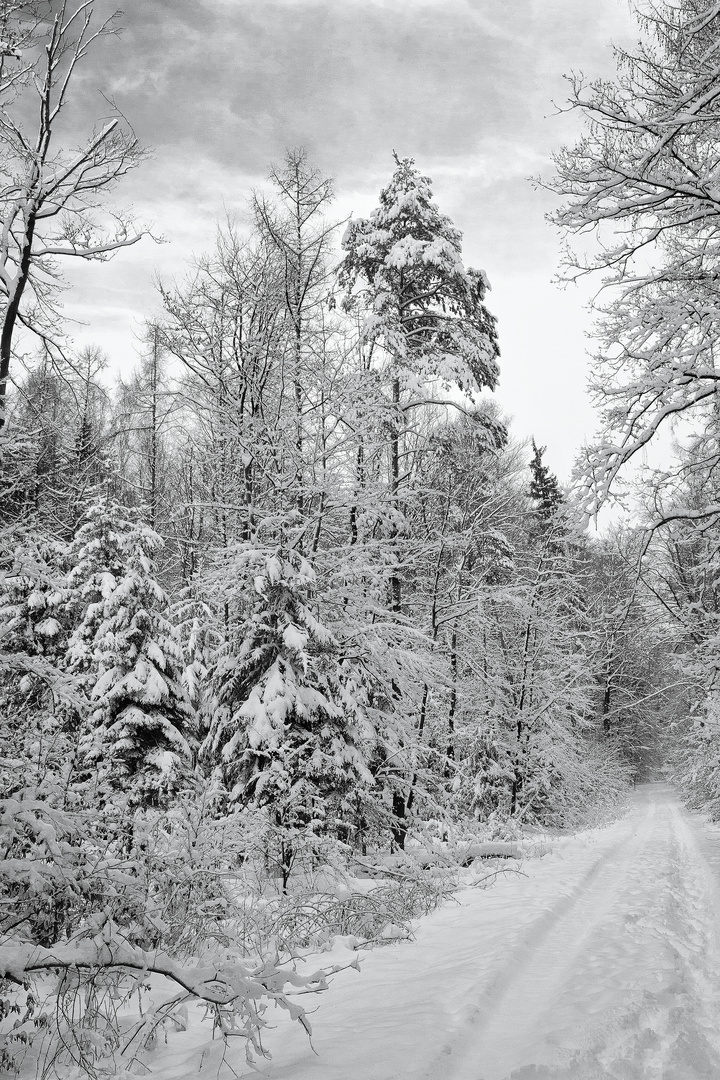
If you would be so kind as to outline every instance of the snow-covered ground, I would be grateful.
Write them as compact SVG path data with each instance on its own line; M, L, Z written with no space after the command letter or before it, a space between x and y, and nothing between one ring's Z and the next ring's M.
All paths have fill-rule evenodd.
M523 875L500 875L491 889L468 888L418 925L414 940L360 954L361 971L343 970L321 996L301 999L312 1011L314 1052L299 1026L281 1016L265 1040L273 1058L251 1070L244 1064L244 1045L231 1046L219 1075L262 1076L270 1080L472 1080L718 1080L720 1070L720 828L684 810L668 786L653 783L638 789L628 814L611 825L555 841L551 853L523 863ZM218 1057L194 1023L186 1032L171 1033L149 1062L160 1080L187 1080L217 1075Z

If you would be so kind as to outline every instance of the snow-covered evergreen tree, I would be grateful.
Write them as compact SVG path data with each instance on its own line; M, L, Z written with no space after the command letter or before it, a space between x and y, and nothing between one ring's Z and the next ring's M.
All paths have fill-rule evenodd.
M367 218L351 219L341 243L346 253L338 278L346 309L361 312L364 345L381 356L380 366L387 383L388 474L389 518L393 521L392 536L397 540L405 533L403 492L409 478L400 463L411 414L431 396L452 403L458 389L466 395L465 407L472 408L474 394L483 387L494 388L498 379L496 322L483 302L489 284L484 273L463 266L460 232L433 201L430 179L418 172L412 159L395 156L396 167L389 185L380 192L379 205ZM390 605L395 615L401 611L401 575L394 571L389 578ZM397 562L402 561L397 541L394 554Z
M181 681L182 661L178 638L167 617L168 597L154 576L153 555L163 546L160 536L103 493L89 507L68 552L69 610L74 613L75 626L68 644L68 670L83 675L95 707L85 743L86 760L95 762L101 777L114 786L129 790L132 802L154 804L175 787L193 760L194 726L193 712Z
M207 717L211 711L208 702L211 693L210 670L222 641L222 631L212 606L198 595L198 589L188 585L172 605L170 611L170 621L177 631L182 653L182 682L188 697L199 718Z
M364 311L364 335L367 340L380 343L389 354L394 370L407 388L416 390L438 380L445 388L456 387L471 393L482 387L494 387L498 378L497 358L499 354L494 318L483 304L488 285L485 273L464 267L461 248L462 234L432 200L431 180L418 172L413 159L395 157L396 168L388 186L381 191L378 206L368 218L351 219L341 243L347 254L341 268L339 282L347 292L346 304L352 308L360 303Z
M63 670L68 628L63 618L64 583L60 565L65 545L40 534L36 527L18 527L0 531L0 748L0 786L6 796L25 787L33 788L49 773L61 771L72 751L67 722L68 716L77 714L86 706L81 689Z
M551 520L561 507L564 501L557 478L543 462L543 456L547 447L538 447L533 439L532 443L533 457L530 463L531 477L529 491L534 503L534 508L539 518L546 523Z
M2 532L3 545L7 545L7 555L0 558L0 624L3 628L2 644L5 649L58 659L63 650L63 627L58 620L61 610L63 595L62 575L59 570L59 562L63 555L64 545L44 536L34 528L18 526Z
M271 807L278 826L335 830L342 823L344 798L358 785L373 783L359 747L361 736L343 695L344 670L335 639L310 610L309 599L316 580L310 564L295 551L242 544L222 571L244 610L244 617L226 642L214 670L215 702L205 754L220 766L232 798L246 804Z

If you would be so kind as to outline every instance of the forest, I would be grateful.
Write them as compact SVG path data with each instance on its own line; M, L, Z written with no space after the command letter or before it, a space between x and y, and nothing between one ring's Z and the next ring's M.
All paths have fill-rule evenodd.
M296 995L323 989L333 966L309 973L296 960L340 934L382 943L451 894L456 872L487 844L504 845L536 830L569 830L616 814L634 784L669 775L689 804L720 815L718 640L720 545L717 242L720 207L716 146L720 121L720 2L637 3L640 46L620 55L613 83L571 78L569 107L584 114L585 135L556 154L554 222L568 238L567 279L593 274L600 284L590 385L599 431L579 453L573 482L564 487L543 460L546 448L512 431L496 388L502 368L502 330L492 312L492 252L486 272L464 265L461 228L440 209L420 162L388 152L388 175L369 216L336 221L333 182L302 148L290 148L248 200L246 218L221 217L203 255L160 282L139 361L116 371L98 347L77 348L62 309L65 264L132 258L143 231L114 206L124 178L146 155L122 114L98 122L81 147L63 143L61 120L73 101L85 57L117 24L94 19L93 0L3 0L0 4L0 772L0 1073L94 1077L139 1074L145 1054L198 1002L217 1045L252 1062L267 1053L263 1032L276 1006L310 1030ZM145 1009L149 985L166 989Z

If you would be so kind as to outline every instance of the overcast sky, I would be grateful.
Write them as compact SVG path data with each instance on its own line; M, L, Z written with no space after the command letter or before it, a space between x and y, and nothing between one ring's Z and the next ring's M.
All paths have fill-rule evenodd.
M250 190L263 184L270 162L281 162L286 147L305 146L314 165L335 179L337 217L369 214L393 169L392 150L415 158L422 171L433 178L436 201L464 233L465 263L485 269L493 287L487 303L499 319L502 374L497 396L518 437L531 436L548 447L547 462L566 480L577 448L595 425L584 396L586 333L591 326L584 293L560 290L551 283L559 262L559 238L543 217L554 203L548 194L534 189L527 177L552 173L551 151L578 135L577 117L557 116L555 106L565 99L564 73L577 69L588 75L610 75L615 70L609 42L628 45L637 35L625 0L328 0L126 0L123 36L106 40L85 66L69 120L78 129L108 112L99 91L113 97L153 156L115 191L115 204L133 204L136 215L168 240L162 247L146 240L105 266L75 268L65 310L86 320L79 340L100 343L116 366L134 364L141 321L158 310L152 278L182 275L189 258L212 247L216 221L228 210L243 213ZM97 0L98 12L111 9L107 0Z

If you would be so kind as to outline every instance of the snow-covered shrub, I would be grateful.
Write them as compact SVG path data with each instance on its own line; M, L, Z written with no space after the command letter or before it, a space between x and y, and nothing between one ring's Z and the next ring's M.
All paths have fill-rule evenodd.
M100 909L112 910L130 877L130 866L115 859L111 831L92 809L83 809L82 795L71 787L71 761L63 773L48 756L42 778L32 787L8 780L13 770L4 769L9 796L0 801L0 843L4 856L0 866L0 971L4 979L6 1023L2 1032L7 1048L32 1041L22 1038L25 1029L37 1035L38 1026L49 1030L55 1022L53 1009L44 1001L46 988L33 979L29 969L37 955L55 949L81 935L88 918ZM59 1011L66 988L61 987L55 996Z
M311 1032L304 1010L290 1000L286 988L301 988L306 992L325 989L327 972L321 970L305 977L271 957L258 962L246 962L230 951L209 961L180 963L159 949L145 950L131 944L110 919L99 916L88 920L84 933L50 948L28 945L0 946L0 976L23 989L31 982L41 994L47 985L46 974L54 976L43 1006L44 1045L32 1048L41 1052L40 1069L54 1068L61 1075L73 1068L87 1075L113 1075L141 1060L152 1046L155 1029L190 1003L203 1004L219 1036L245 1039L247 1061L266 1055L261 1035L268 1022L264 1016L270 1006L282 1008ZM125 1011L134 995L151 979L164 980L172 995L151 1011L127 1015Z
M715 819L720 818L720 752L717 739L718 713L715 703L709 695L694 714L676 722L673 726L669 759L672 778L679 787L688 805L693 808L706 810Z
M281 950L290 952L305 948L317 949L336 936L350 936L356 939L356 945L384 943L392 938L383 932L390 926L402 928L402 933L393 936L411 937L411 921L431 912L453 892L457 884L450 874L440 877L425 873L381 878L376 882L344 876L330 892L315 889L293 890L266 899L261 903L247 904L243 925L247 941L276 941Z
M127 840L127 808L108 803L102 812L82 807L82 794L46 784L39 792L20 791L0 804L0 842L7 856L0 865L0 987L0 1052L6 1065L26 1053L40 1054L39 1069L52 1067L59 1072L75 1067L92 1076L141 1061L157 1026L193 1001L206 1007L219 1034L244 1037L249 1058L264 1053L261 1038L268 1006L282 1007L309 1030L303 1011L288 999L287 988L322 989L326 972L297 976L289 955L279 956L276 943L267 936L252 950L237 935L245 892L237 874L249 839L237 813L223 820L208 811L213 796L200 785L182 809L134 811L131 845ZM168 993L155 1008L139 1012L139 994L150 979L167 985Z

